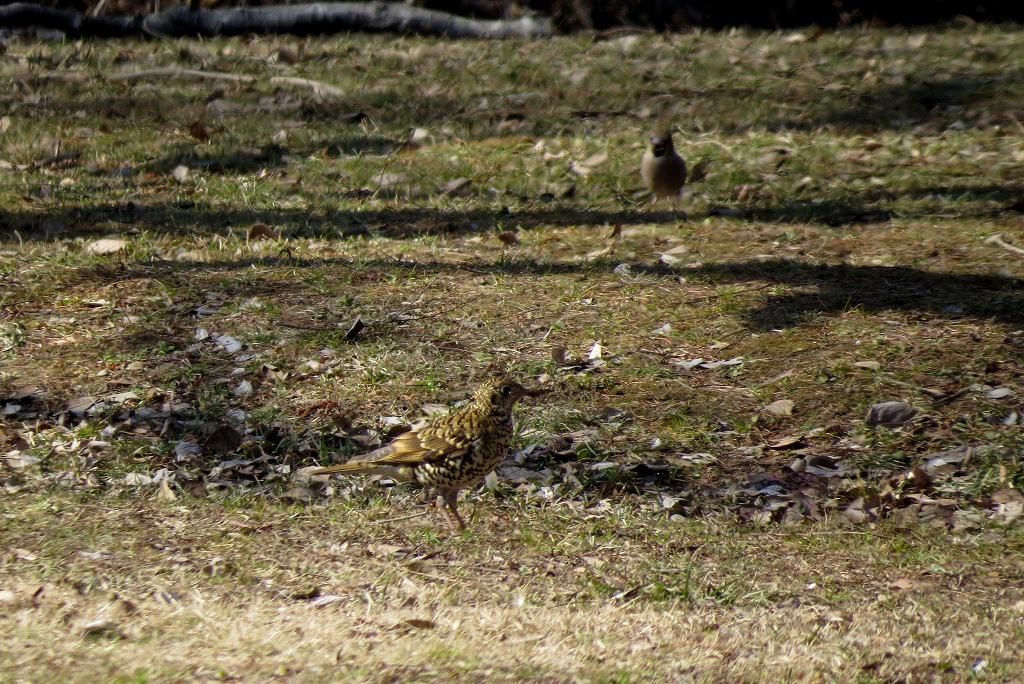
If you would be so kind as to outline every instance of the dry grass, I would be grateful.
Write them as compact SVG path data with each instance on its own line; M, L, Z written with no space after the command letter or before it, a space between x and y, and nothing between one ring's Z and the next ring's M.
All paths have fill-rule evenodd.
M450 679L644 681L691 679L726 681L857 679L868 681L972 678L1006 682L1020 675L1024 606L1017 559L1024 538L994 533L953 538L941 531L860 530L833 525L759 531L714 518L666 524L623 510L602 515L565 508L502 507L499 519L479 521L464 539L445 540L409 524L375 526L362 509L288 509L256 500L234 509L194 501L185 506L103 498L88 502L59 492L46 501L18 494L5 502L5 558L0 581L17 592L16 602L4 604L0 630L6 646L0 673L34 681L56 672L71 680L168 681L190 678L317 681L326 677L375 681ZM81 627L100 618L115 621L121 636L81 636Z
M810 42L751 32L493 44L367 37L46 45L12 43L3 57L1 158L18 168L0 174L0 398L29 383L43 392L0 423L0 451L41 459L28 469L1 462L0 590L14 591L0 608L0 677L160 680L199 678L300 679L775 680L906 681L1021 677L1020 531L988 522L992 493L1024 486L1020 414L1024 412L1024 260L984 240L997 232L1022 245L1024 81L1020 30L977 27L949 32L840 31ZM473 532L449 540L433 515L382 524L420 510L404 491L361 481L295 506L294 469L360 449L383 415L417 419L420 405L459 400L492 364L552 389L544 400L520 408L518 446L537 445L524 466L553 472L551 487L508 484L472 496ZM647 205L636 174L645 132L667 121L680 125L679 147L691 162L707 157L710 173L684 200L689 219ZM110 82L110 73L168 65L254 74L253 84ZM838 515L852 500L883 493L903 512L922 496L943 515L849 524ZM933 453L963 445L996 447L925 487L901 475ZM865 426L867 406L900 399L923 409L917 421L897 431ZM323 79L351 94L339 103L269 83L272 75ZM780 526L779 498L743 489L775 481L804 502L796 527ZM124 638L80 637L82 623L123 607L114 593L139 609L115 616ZM68 400L129 392L136 396L82 419L66 411ZM835 457L847 470L837 479L787 469L794 457ZM555 363L553 349L584 361L595 342L604 347L604 365ZM91 254L87 245L110 234L128 241L117 253ZM685 371L679 361L736 358L740 365ZM214 445L209 434L230 425L244 435L242 445ZM238 353L197 338L198 328L240 341ZM168 489L134 482L163 468L175 479ZM322 609L294 596L313 591L340 598ZM779 398L794 401L793 416L774 416L763 408ZM198 457L175 455L188 439L204 445ZM247 239L255 223L267 224L274 239ZM368 326L356 340L344 338L357 316ZM70 162L46 162L54 152L80 154ZM768 446L798 436L795 450Z

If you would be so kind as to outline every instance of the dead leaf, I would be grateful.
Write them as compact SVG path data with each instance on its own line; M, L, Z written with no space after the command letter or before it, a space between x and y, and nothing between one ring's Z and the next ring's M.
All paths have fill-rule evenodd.
M979 530L983 527L985 518L982 512L977 510L963 509L953 512L952 529L955 532L971 532Z
M97 403L98 399L92 396L86 396L73 399L68 402L65 408L67 411L75 415L80 416L86 415Z
M190 169L184 165L178 165L172 170L171 175L173 179L179 183L186 183L190 177Z
M222 425L218 427L203 441L202 448L209 453L224 453L236 450L242 444L242 436L238 431L231 427Z
M229 335L220 335L213 339L226 353L233 354L239 352L242 348L242 343Z
M892 588L907 591L920 588L925 585L921 581L906 577L902 577L890 582L889 586Z
M374 177L381 189L388 189L400 185L408 183L409 178L406 174L393 172L383 172Z
M409 626L418 629L432 629L437 627L437 624L431 620L418 618L410 618L403 621L401 624Z
M197 442L191 441L181 441L176 444L175 449L175 460L178 462L194 460L193 459L202 453L202 449Z
M131 616L137 614L139 611L138 606L131 600L122 598L117 600L115 607L118 613L124 616Z
M332 604L344 601L343 596L333 595L324 595L313 600L310 605L317 608L321 608Z
M710 164L710 158L705 157L698 160L691 169L686 183L694 184L705 180Z
M804 459L805 464L804 469L807 473L824 477L833 477L844 474L843 468L837 461L830 456L822 454L815 454Z
M777 450L797 448L804 446L804 443L801 436L789 436L776 441L776 442L767 444L766 448Z
M156 495L157 499L163 501L173 501L178 497L170 487L168 479L164 478L161 482Z
M589 262L602 257L613 255L621 240L622 232L622 228L620 224L616 224L606 237L606 245L602 248L591 252L586 255L586 258Z
M113 638L120 638L124 636L120 629L119 624L111 620L96 620L83 625L79 630L81 635L87 637L92 636L96 637L101 636Z
M795 403L791 400L785 399L781 399L772 402L764 407L764 410L772 414L779 416L792 416Z
M123 481L125 485L132 486L137 486L150 485L153 481L151 477L145 474L136 472L131 472L126 475Z
M406 146L414 149L424 146L429 143L432 136L427 129L421 128L414 128L410 133L405 143Z
M471 183L469 179L461 177L449 181L443 184L440 189L441 196L464 196L469 194Z
M858 361L854 363L855 367L867 369L875 371L879 371L881 367L880 363L876 361L872 361Z
M210 133L202 119L192 122L189 126L189 132L191 136L203 142L207 142L210 138Z
M366 329L366 325L358 315L347 331L344 336L345 341L353 342L357 339L362 330Z
M297 486L289 489L281 495L281 498L302 502L307 502L312 500L314 496L313 492L310 488L302 486Z
M365 548L367 555L382 558L391 558L406 554L407 550L405 547L384 543L369 543Z
M86 252L92 254L98 255L115 253L123 250L128 246L128 241L118 238L107 237L96 240L90 243L86 247Z
M894 428L904 424L918 414L918 409L907 403L894 401L889 401L876 404L870 407L865 420L868 426L876 426L880 425L885 427Z
M1009 524L1024 514L1024 494L1015 489L1010 488L1006 488L996 492L991 496L990 503L993 514L993 520L1003 524Z
M567 364L567 349L563 346L555 346L550 351L550 358L555 365L560 367Z
M961 464L970 458L975 450L973 447L964 446L955 449L934 454L924 463L923 467L924 471L930 474L937 475L953 472L959 469Z
M928 33L920 33L909 37L908 36L907 43L908 47L914 50L919 50L924 46L928 39Z
M507 465L497 468L497 474L502 478L500 479L516 484L528 482L548 483L552 478L553 474L550 469L545 469L541 471L532 470L514 465Z

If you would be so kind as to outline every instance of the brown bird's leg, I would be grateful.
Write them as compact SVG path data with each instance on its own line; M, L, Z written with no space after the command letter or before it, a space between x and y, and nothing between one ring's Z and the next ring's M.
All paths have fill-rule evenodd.
M676 215L676 216L686 223L689 219L686 211L680 209L679 205L682 198L682 191L680 193L674 196L671 201L672 203L673 211Z

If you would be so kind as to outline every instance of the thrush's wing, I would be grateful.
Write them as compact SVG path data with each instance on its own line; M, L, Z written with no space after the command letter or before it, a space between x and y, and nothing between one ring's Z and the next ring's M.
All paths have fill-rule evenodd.
M400 435L387 445L371 452L357 456L342 464L326 467L313 472L314 475L344 472L367 472L382 467L414 466L421 463L437 462L449 458L456 458L466 454L472 444L472 439L461 431L448 429L447 425L435 425L421 430L407 432Z

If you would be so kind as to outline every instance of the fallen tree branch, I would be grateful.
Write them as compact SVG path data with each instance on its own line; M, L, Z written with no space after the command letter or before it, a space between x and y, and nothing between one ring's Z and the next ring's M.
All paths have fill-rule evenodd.
M319 3L206 10L180 4L164 12L142 16L87 16L74 10L61 10L33 3L19 2L0 6L0 29L42 28L56 30L72 37L104 37L148 35L163 37L203 36L207 37L249 34L282 34L307 35L349 32L388 32L461 38L497 39L550 37L554 32L547 17L526 16L513 20L478 20L411 6L398 2L376 2Z
M1016 254L1020 256L1024 256L1024 249L1011 244L1002 239L1002 233L989 236L985 241L986 244L993 244Z
M69 36L112 37L138 36L143 33L144 18L140 16L119 15L103 16L86 16L74 10L65 10L24 2L17 2L0 6L0 28L13 29L42 28L60 31Z
M527 16L516 20L475 20L437 11L410 6L397 2L338 2L238 8L193 11L182 5L145 18L143 25L144 31L160 37L205 36L223 36L253 33L283 33L301 35L362 31L445 36L455 38L536 38L550 36L552 32L549 21Z

